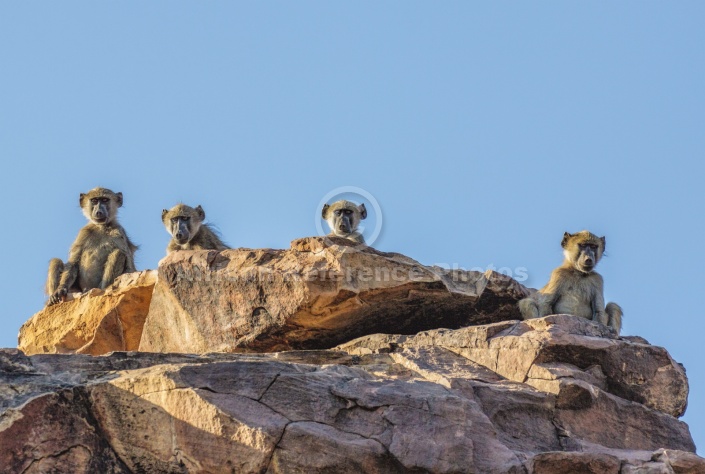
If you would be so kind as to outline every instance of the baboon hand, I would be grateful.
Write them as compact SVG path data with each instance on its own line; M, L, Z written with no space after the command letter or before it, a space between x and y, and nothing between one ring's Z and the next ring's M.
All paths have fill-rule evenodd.
M58 288L50 297L48 303L48 305L53 305L64 301L68 292L67 288Z

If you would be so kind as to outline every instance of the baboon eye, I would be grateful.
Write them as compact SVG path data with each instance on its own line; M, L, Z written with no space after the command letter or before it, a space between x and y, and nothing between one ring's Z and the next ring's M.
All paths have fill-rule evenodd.
M342 211L341 210L337 210L335 212L334 210L334 214L337 216L340 216Z
M97 204L99 200L97 199L99 198L91 198L90 200L91 204Z
M101 202L106 203L110 200L109 199L104 197L102 199L101 197Z
M183 219L183 221L187 222L191 219L190 218L189 216L185 216L181 218Z
M346 210L344 211L346 215L350 215L354 213L353 212L352 210Z

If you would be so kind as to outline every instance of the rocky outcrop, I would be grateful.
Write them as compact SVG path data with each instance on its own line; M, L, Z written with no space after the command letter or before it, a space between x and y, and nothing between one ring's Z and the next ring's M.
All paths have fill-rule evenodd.
M509 277L492 271L484 273L424 266L409 257L358 246L344 238L304 238L292 242L290 250L256 249L174 252L161 261L158 270L123 275L108 289L70 295L67 302L45 308L30 319L20 330L18 347L26 353L86 353L94 355L127 350L194 353L217 352L258 352L329 348L359 336L380 332L411 334L436 327L456 328L471 324L482 324L519 318L516 301L529 294L529 290Z
M512 321L455 330L433 330L413 336L368 335L332 350L294 351L264 354L221 354L191 355L144 353L116 353L100 357L81 355L37 355L28 357L16 351L0 351L0 465L12 472L134 473L215 472L343 472L620 473L650 472L705 473L705 459L696 456L687 425L671 415L683 410L688 385L682 370L664 350L640 341L619 340L605 328L578 318L561 315L525 322Z
M84 294L78 293L69 294L65 302L46 307L32 317L20 328L18 348L27 354L48 353L77 353L97 355L120 350L132 351L138 349L156 278L156 271L145 271L121 275L107 290L93 289Z
M0 350L0 472L143 473L413 472L544 473L705 473L705 459L698 457L687 425L678 420L687 407L688 385L684 370L665 350L637 337L618 337L610 328L568 314L520 322L515 303L531 291L505 275L428 268L405 256L357 246L341 239L309 238L293 241L290 250L252 249L176 252L164 258L157 270L123 275L106 291L93 290L41 311L21 327L20 350Z
M248 249L172 253L160 262L159 273L140 346L141 351L173 352L246 351L259 352L327 348L363 335L380 332L410 334L438 327L456 328L519 318L516 301L529 294L528 290L511 278L495 272L449 271L436 267L427 267L406 256L381 252L369 247L360 247L343 238L304 238L292 242L290 250Z
M607 327L570 315L554 315L543 318L524 321L510 321L491 325L468 327L453 331L443 329L430 331L411 336L377 334L361 338L342 345L338 349L357 355L380 353L390 354L398 362L416 370L422 369L413 362L417 354L442 349L441 353L453 352L452 365L466 359L508 380L525 383L543 392L554 394L560 407L587 409L599 401L603 392L676 417L683 416L687 405L688 383L683 367L672 359L665 349L652 345L640 338L619 338ZM627 411L626 407L618 408Z
M474 392L494 414L490 416L511 447L520 448L514 441L516 432L534 433L533 443L545 440L559 441L557 445L534 445L529 448L583 449L595 444L617 449L654 449L678 445L678 449L694 450L687 426L675 419L684 413L687 401L688 385L684 370L663 348L616 338L608 328L571 315L556 315L534 320L506 322L457 330L433 330L413 336L379 335L364 337L337 348L353 355L386 354L397 363L429 378L448 387L467 379L473 380ZM526 398L536 398L538 392L550 407L542 424L535 404L526 402ZM503 400L494 389L486 390L494 385L503 386L513 386L511 398ZM555 426L561 428L557 440L553 435ZM477 377L490 385L476 384Z

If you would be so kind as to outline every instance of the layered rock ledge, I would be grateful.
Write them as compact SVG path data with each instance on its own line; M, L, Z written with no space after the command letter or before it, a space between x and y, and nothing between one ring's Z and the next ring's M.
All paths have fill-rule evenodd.
M682 370L663 350L640 341L619 340L593 323L569 316L553 316L528 322L505 322L456 330L433 330L413 336L377 335L363 337L332 350L294 351L264 354L185 354L118 353L97 357L82 355L24 355L17 351L0 351L0 465L12 472L133 473L239 472L276 473L302 472L381 473L400 472L557 473L705 473L705 460L697 456L687 425L671 415L683 410L688 385Z

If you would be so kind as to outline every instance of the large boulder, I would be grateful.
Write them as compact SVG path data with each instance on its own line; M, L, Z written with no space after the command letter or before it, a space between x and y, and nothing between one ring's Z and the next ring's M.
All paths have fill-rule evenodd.
M21 326L18 338L18 348L27 354L48 353L79 353L97 355L120 350L132 351L138 349L156 278L156 271L144 271L120 275L107 290L93 289L85 293L70 293L65 302L43 308Z
M289 250L257 249L238 249L222 251L174 252L160 262L158 277L140 344L141 351L205 353L211 351L234 352L258 352L329 348L357 337L380 332L410 334L437 327L454 328L519 318L516 302L529 294L529 290L505 275L489 271L485 273L429 267L401 254L379 252L369 247L361 247L345 239L312 237L293 241Z
M331 350L293 351L263 354L215 354L115 353L103 356L45 354L28 357L17 351L0 351L0 465L9 472L136 473L236 472L249 473L397 472L566 473L705 472L705 459L697 456L687 425L668 413L679 411L684 392L652 387L637 389L628 383L653 379L653 369L662 374L657 383L680 386L687 394L687 384L681 371L663 350L641 342L620 340L594 323L567 316L555 316L528 322L511 321L457 330L429 331L416 336L384 335L366 336ZM615 346L610 350L590 342L602 339Z

